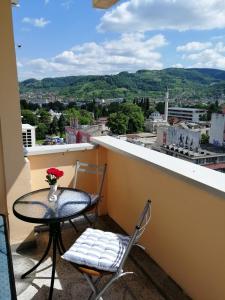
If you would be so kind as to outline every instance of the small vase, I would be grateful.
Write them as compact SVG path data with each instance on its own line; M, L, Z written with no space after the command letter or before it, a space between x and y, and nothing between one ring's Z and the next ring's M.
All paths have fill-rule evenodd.
M48 200L52 202L53 202L57 201L57 193L56 195L57 189L57 183L53 185L50 185L50 188L48 196Z

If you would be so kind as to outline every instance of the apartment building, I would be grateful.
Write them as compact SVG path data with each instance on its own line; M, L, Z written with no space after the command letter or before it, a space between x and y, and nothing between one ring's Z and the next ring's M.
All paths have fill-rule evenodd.
M168 110L168 117L171 118L176 118L180 120L184 120L192 122L198 122L200 121L200 117L205 115L206 114L206 110L202 109L189 108L173 107L169 107Z

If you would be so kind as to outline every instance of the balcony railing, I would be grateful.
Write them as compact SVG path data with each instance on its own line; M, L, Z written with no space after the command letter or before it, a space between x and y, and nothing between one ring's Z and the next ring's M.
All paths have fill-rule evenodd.
M51 166L59 167L64 170L65 174L60 183L63 187L71 184L74 172L74 166L76 159L98 164L107 163L107 174L104 189L104 200L101 209L103 214L107 214L123 228L126 232L131 233L135 221L141 210L146 199L150 198L152 202L152 222L141 241L144 245L148 254L194 299L223 299L225 295L225 289L223 279L225 275L225 203L224 199L225 191L224 174L157 152L110 137L99 137L91 139L95 146L88 144L71 145L58 148L54 146L49 148L29 149L27 165L29 165L31 188L36 189L47 186L44 180L46 169ZM90 190L97 185L97 181L84 181L82 188ZM11 227L12 235L16 236L17 225L18 221L11 216ZM25 238L28 231L33 232L31 227L23 233Z

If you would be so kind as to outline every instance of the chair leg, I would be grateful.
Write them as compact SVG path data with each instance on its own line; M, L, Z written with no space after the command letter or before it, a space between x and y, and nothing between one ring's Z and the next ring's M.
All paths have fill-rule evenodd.
M84 276L88 282L91 288L95 295L96 293L97 295L97 289L94 284L94 283L91 278L90 276L85 273L83 273Z
M88 282L92 290L92 292L88 299L96 299L96 294L98 293L97 286L98 282L100 281L101 277L97 278L98 279L94 282L91 277L92 276L90 276L85 273L83 273L84 276ZM103 299L100 295L100 298L97 299L102 300L103 300Z
M97 293L95 293L95 298L92 299L96 300L101 300L103 299L102 296L105 291L112 285L114 281L118 280L119 278L127 275L131 275L135 273L133 272L124 272L120 273L117 273L111 277L111 278L105 285L102 289L102 290ZM95 290L97 291L97 289L95 286ZM92 283L93 285L93 282Z
M83 215L86 220L89 224L91 227L93 224L90 220L85 213Z
M77 234L78 232L78 230L74 223L73 224L72 220L69 220L69 222L75 230L76 232Z
M116 274L116 275L113 276L106 284L102 289L102 290L97 293L97 296L96 294L94 298L95 300L99 300L103 299L102 296L105 291L111 286L113 282L117 280L120 276Z

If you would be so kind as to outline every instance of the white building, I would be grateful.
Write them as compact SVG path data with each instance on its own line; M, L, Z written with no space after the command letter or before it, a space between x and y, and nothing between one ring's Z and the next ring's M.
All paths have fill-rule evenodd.
M190 108L172 107L169 107L168 112L168 117L171 118L171 117L176 118L180 120L186 120L190 122L199 122L200 120L200 116L204 116L206 114L206 110L202 109Z
M174 126L170 126L168 127L162 127L158 129L157 136L157 145L161 146L164 145L174 145L178 147L187 148L185 149L195 150L199 148L200 146L200 140L201 134L200 130L193 130Z
M167 126L168 125L167 121L163 119L162 114L161 116L159 112L153 112L145 122L145 131L153 133L156 133L158 128L163 126Z
M56 112L51 109L50 108L49 113L51 115L51 119L52 121L55 116L59 121L59 119L62 113L60 113Z
M36 137L35 132L35 127L28 124L22 124L22 133L23 143L24 147L31 147L35 146Z
M225 146L225 114L223 114L213 113L211 117L211 123L210 136L209 143L214 145L217 146Z

